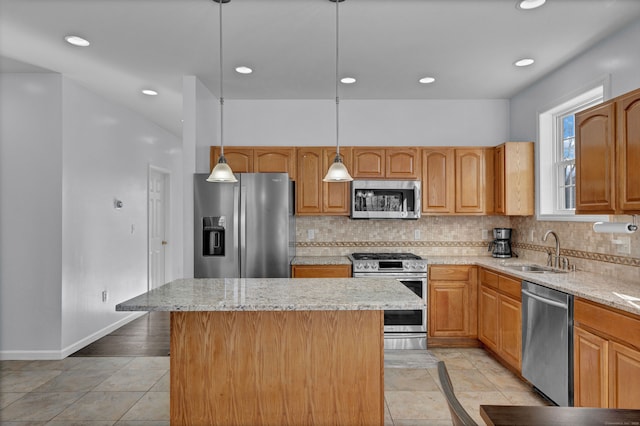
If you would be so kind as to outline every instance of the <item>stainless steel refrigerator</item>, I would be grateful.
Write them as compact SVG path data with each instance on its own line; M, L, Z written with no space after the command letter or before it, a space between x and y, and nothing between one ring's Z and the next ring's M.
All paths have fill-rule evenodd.
M295 210L293 185L287 173L242 173L237 175L238 183L214 183L205 181L209 174L194 174L194 278L273 278L290 276L290 263L295 253Z

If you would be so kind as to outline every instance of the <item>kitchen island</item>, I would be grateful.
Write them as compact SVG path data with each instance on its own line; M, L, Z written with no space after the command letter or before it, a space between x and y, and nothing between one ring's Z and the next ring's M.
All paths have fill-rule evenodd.
M355 278L331 279L179 279L117 305L117 311L171 311L170 396L171 425L303 425L307 424L384 425L383 336L383 310L422 309L422 300L396 280Z

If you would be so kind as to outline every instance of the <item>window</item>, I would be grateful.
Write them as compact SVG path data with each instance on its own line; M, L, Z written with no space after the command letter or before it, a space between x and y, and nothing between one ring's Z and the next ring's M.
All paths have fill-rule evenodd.
M537 191L539 199L537 217L541 220L573 220L590 221L595 220L593 216L575 216L576 196L575 136L575 114L580 111L602 102L604 98L604 87L602 83L595 87L571 98L539 114L539 140L538 149L539 155L538 168Z

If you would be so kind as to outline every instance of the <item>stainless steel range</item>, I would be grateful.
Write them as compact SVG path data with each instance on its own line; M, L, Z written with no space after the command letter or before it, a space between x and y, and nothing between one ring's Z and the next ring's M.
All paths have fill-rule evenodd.
M362 277L373 278L378 277L395 278L424 300L425 307L420 310L390 310L384 312L384 349L426 349L426 337L427 325L426 321L427 289L427 260L411 253L354 253L349 256L352 262L353 277Z

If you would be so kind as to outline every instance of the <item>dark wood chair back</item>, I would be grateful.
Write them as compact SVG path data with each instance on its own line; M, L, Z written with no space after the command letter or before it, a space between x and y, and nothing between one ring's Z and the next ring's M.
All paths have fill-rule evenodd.
M439 361L437 366L438 368L438 373L444 395L447 401L451 415L453 426L478 426L477 424L460 403L454 393L453 387L445 364L443 361Z

